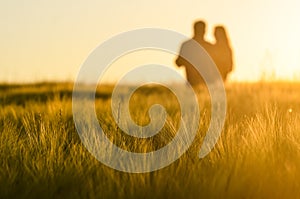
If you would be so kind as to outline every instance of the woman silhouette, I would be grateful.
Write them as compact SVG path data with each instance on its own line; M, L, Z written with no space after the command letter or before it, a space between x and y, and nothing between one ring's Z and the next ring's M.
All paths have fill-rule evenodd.
M214 45L212 50L211 55L217 66L224 81L226 81L228 73L230 73L233 69L232 52L226 32L224 27L222 26L216 26L214 32L214 34L216 41Z

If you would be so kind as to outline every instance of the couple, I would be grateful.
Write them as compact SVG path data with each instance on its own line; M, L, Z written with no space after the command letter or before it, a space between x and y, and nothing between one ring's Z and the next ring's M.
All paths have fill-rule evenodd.
M194 66L182 57L188 58L188 60L192 60L194 65L197 64L197 65L206 67L205 72L209 73L209 62L207 61L207 57L203 53L199 51L199 48L195 47L195 41L201 45L208 53L215 63L222 77L223 81L226 81L228 73L229 73L233 70L232 52L226 32L224 26L219 26L215 27L214 34L216 42L212 44L204 40L206 26L205 22L199 21L194 24L194 37L190 40L187 41L182 44L178 58L176 60L176 65L179 67L184 66L186 70L186 74L188 82L193 86L205 83L203 79L196 69L193 67ZM210 77L210 81L214 81L215 77Z

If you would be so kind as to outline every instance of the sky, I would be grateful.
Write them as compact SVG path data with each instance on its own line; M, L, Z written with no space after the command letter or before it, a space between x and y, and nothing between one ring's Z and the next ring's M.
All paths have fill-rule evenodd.
M115 0L105 1L100 0L92 1L67 0L63 1L27 0L12 0L8 1L0 0L0 52L1 56L0 63L0 82L70 81L74 81L81 66L91 52L100 44L117 34L139 28L150 27L160 28L173 30L189 37L193 35L192 28L194 21L203 19L207 22L207 28L206 39L214 43L212 33L214 26L221 24L225 26L229 35L234 54L234 72L229 76L230 81L288 80L300 80L300 11L300 1L294 0L247 0L188 0L182 1L176 0L129 0L119 1ZM127 73L131 66L147 63L152 60L169 66L177 70L172 56L162 52L145 51L131 54L127 57L121 57L107 73L103 78L108 81L117 81L121 74ZM177 71L183 75L183 70Z

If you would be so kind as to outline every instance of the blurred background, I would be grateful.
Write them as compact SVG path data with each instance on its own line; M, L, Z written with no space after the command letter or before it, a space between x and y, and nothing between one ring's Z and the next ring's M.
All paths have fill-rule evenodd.
M117 34L134 29L146 27L154 27L174 30L189 37L193 36L193 23L197 20L205 20L207 24L206 39L214 43L212 32L215 25L224 25L227 29L234 55L234 71L229 77L229 81L300 81L300 14L298 10L300 6L300 2L295 0L280 1L276 0L255 0L251 1L229 0L196 0L176 1L172 0L158 1L135 0L121 1L114 0L108 1L81 1L75 0L57 1L10 0L12 1L0 1L0 23L1 27L0 36L0 82L19 82L17 83L44 81L74 81L81 65L93 49L106 40ZM168 65L184 75L184 70L179 70L174 63L174 56L164 52L147 50L130 54L117 60L106 74L103 81L112 82L117 81L121 75L134 66L153 62ZM172 80L172 77L161 77L164 78Z

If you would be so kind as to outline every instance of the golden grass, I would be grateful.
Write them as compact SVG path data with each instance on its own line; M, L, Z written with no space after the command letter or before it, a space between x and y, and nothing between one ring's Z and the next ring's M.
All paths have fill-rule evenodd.
M300 198L300 85L288 83L268 83L246 84L238 83L227 85L228 109L225 127L217 144L211 153L203 159L198 159L198 153L209 122L210 101L205 90L198 93L201 111L200 129L192 145L187 152L171 165L158 171L141 174L131 174L114 170L97 161L83 146L76 132L72 117L71 99L72 95L72 84L49 84L45 83L37 85L0 85L0 198ZM160 134L150 139L135 139L125 135L117 127L110 113L110 100L109 95L112 90L111 85L98 88L96 105L99 120L107 134L115 143L129 151L145 152L157 149L170 141L176 132L179 116L176 99L162 89L157 92L149 92L142 88L134 97L131 105L132 116L137 123L142 124L149 122L145 108L155 102L163 103L169 114L168 122L163 129ZM147 103L138 103L139 98L147 97ZM163 95L169 100L160 100Z

